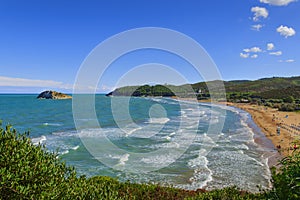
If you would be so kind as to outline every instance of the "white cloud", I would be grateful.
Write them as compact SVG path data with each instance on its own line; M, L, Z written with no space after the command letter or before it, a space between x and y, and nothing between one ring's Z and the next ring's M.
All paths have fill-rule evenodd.
M251 52L261 52L262 50L258 47L253 47L249 50L251 50Z
M258 47L254 47L250 48L251 49L247 48L242 50L247 53L252 52L254 53L261 52L263 51Z
M293 28L281 25L281 26L277 28L277 32L281 33L279 34L286 37L285 38L292 36L296 34L296 32Z
M259 55L255 54L251 56L251 58L255 58L254 59L258 57L258 56Z
M240 53L240 57L243 58L248 58L249 57L249 53Z
M260 17L267 18L269 13L268 12L266 8L255 6L257 7L252 7L251 10L252 13L253 11L254 15L253 20L256 21L258 21Z
M291 59L289 59L287 60L284 61L290 63L292 62L295 62L295 60Z
M296 0L260 0L261 3L264 3L272 5L281 6L285 6L292 2L298 1Z
M62 83L64 82L59 82L51 80L41 80L31 79L17 78L0 76L0 86L17 87L36 87L51 88L68 89L72 89L73 85L67 84Z
M289 60L279 60L279 62L283 62L290 63L295 62L295 60L291 59L287 59Z
M272 43L268 43L267 46L267 50L269 50L269 51L274 49L275 47L276 46Z
M252 30L260 31L260 29L264 26L260 24L255 24L257 25L253 25L251 26Z
M282 51L278 51L276 52L271 52L268 54L278 56L282 55Z
M20 78L8 77L0 76L0 87L16 87L20 89L22 88L27 90L27 89L31 87L34 88L39 88L53 90L59 89L72 91L74 89L76 92L81 93L92 93L96 91L101 91L101 88L97 87L98 86L93 86L85 84L79 84L75 85L71 84L68 84L61 82L50 80L46 80L28 79ZM101 87L109 90L108 86Z
M112 91L116 89L116 87L114 87L102 84L104 85L101 86L101 90L104 91Z

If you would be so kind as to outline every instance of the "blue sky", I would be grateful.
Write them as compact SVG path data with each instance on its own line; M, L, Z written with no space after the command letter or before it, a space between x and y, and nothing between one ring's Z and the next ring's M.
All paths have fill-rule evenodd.
M66 1L50 0L40 1L29 0L25 1L1 0L0 8L0 93L23 92L39 92L45 89L55 89L61 91L70 92L81 64L91 51L100 43L111 36L130 29L145 27L161 27L175 30L187 35L201 44L215 62L224 80L253 79L276 76L300 76L299 64L300 60L300 23L299 18L300 2L291 0L213 0L207 1L191 0L187 1L179 0L130 0ZM98 91L105 92L111 90L122 75L135 66L145 63L156 62L172 66L179 72L184 74L186 79L191 83L200 81L201 77L195 75L191 66L175 57L163 52L151 51L143 51L117 60L100 82Z

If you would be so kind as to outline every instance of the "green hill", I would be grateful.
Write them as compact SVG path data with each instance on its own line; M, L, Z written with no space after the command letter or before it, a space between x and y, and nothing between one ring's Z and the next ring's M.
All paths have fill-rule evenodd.
M227 99L238 98L245 98L252 97L250 98L273 99L282 99L288 96L291 96L296 99L300 99L300 76L295 77L280 77L264 78L257 80L244 80L222 81L219 80L206 82L200 82L189 85L182 85L178 86L170 85L159 85L151 86L147 85L139 86L129 86L118 88L106 95L123 96L161 96L166 97L173 96L188 97L192 96L196 94L199 99L209 98L210 94L208 87L213 88L214 92L221 88L223 83L224 84L227 96Z
M272 78L265 78L253 81L229 81L224 83L226 88L227 93L228 92L248 92L259 93L277 89L277 90L281 90L289 87L300 86L300 77L292 77L288 78L280 77L274 77Z

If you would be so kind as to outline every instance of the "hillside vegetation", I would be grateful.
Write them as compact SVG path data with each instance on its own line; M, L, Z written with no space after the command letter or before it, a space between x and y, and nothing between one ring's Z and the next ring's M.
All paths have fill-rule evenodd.
M170 85L159 85L151 86L147 85L139 86L129 86L118 88L106 95L109 96L140 96L138 97L147 96L155 96L168 97L173 96L190 98L188 97L197 97L198 100L208 100L214 93L214 98L220 93L220 98L216 100L223 101L253 103L261 104L280 109L278 110L289 111L300 110L300 76L296 77L288 77L290 78L281 77L265 78L253 81L247 80L223 81L218 80L207 82L200 82L189 85L182 85L178 86ZM226 99L221 94L221 92L225 90L221 87L225 87Z

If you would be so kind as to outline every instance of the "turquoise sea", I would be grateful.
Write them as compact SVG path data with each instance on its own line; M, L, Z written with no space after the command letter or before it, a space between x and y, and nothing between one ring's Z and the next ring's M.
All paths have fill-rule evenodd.
M19 132L30 131L30 136L35 145L44 144L49 151L57 151L59 156L69 165L75 166L77 172L88 176L103 175L115 177L122 181L129 180L133 182L152 182L187 189L195 189L202 188L211 189L235 185L244 190L258 191L257 184L265 188L270 187L270 172L268 164L268 159L276 154L272 145L263 135L253 122L249 114L239 109L223 106L181 101L165 98L130 98L128 111L131 118L122 117L121 109L122 103L114 108L112 113L111 99L122 100L123 97L105 97L105 95L95 95L95 112L101 128L87 126L77 130L74 122L72 110L72 100L46 100L36 99L37 95L3 94L0 97L0 118L4 124L12 124ZM162 148L175 150L185 143L185 141L189 142L186 150L179 158L175 159L169 153L142 157L138 160L132 161L131 151L142 154L155 151ZM132 173L124 168L142 166L163 167L157 170L142 173ZM87 137L104 150L97 152L96 157L82 140ZM106 151L107 139L114 145L123 151ZM100 162L101 158L120 168L112 168ZM219 130L215 127L223 121L225 125ZM89 119L82 119L82 124L89 124ZM183 125L179 124L184 118L187 123ZM158 111L163 112L164 116L156 112ZM118 113L118 121L114 113ZM165 167L164 163L171 163Z

